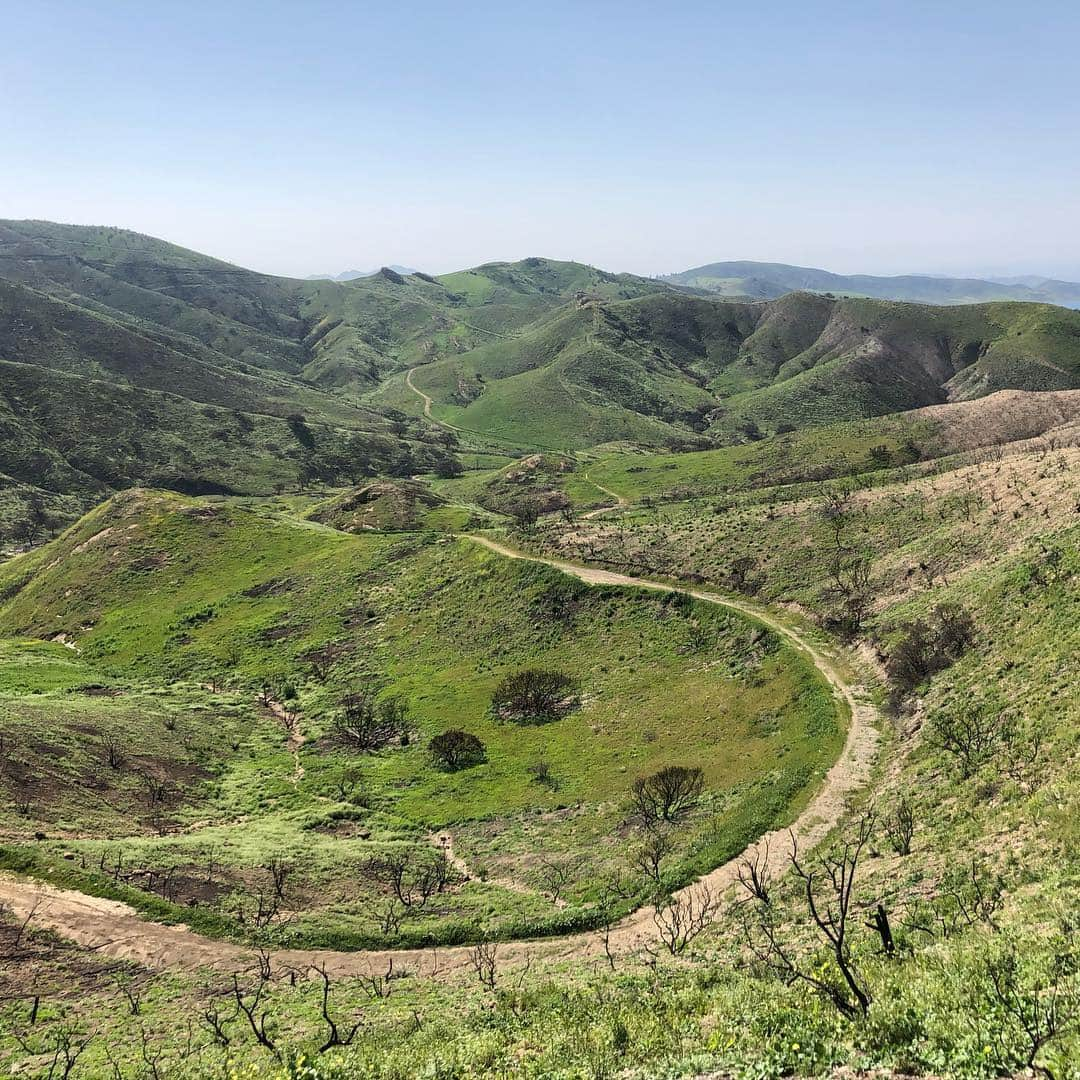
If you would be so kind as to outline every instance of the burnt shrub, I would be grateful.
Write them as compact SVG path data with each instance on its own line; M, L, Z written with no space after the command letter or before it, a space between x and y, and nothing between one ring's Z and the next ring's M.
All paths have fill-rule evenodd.
M474 734L459 729L452 729L435 736L431 739L428 749L436 765L446 771L457 771L482 763L486 758L486 749L483 742Z
M947 668L964 654L975 641L975 629L974 622L969 612L958 604L941 604L934 608L928 620L917 620L900 626L901 634L888 654L887 669L893 688L893 704L897 705L932 675Z
M576 680L566 672L534 668L527 668L506 676L495 689L492 700L492 710L501 717L519 723L544 723L558 718L573 710L579 703L579 689Z
M691 811L697 806L704 788L704 777L701 769L697 767L670 765L648 776L637 779L632 785L631 796L634 809L647 829L661 822L674 823Z

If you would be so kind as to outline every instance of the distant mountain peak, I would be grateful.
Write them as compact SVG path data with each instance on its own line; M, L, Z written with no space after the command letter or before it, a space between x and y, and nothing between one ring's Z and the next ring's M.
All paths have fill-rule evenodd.
M337 274L322 274L308 275L304 280L328 280L342 282L374 276L384 269L388 269L400 275L406 276L417 273L416 269L398 264L390 264L368 270L347 270Z

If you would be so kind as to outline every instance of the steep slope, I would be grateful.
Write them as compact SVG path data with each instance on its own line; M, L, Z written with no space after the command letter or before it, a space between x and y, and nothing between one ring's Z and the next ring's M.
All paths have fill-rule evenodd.
M533 446L566 449L622 439L686 447L706 433L723 442L758 437L763 433L837 423L982 396L1006 389L1050 391L1080 388L1080 314L1046 305L1011 303L948 308L860 299L840 300L803 292L761 304L658 293L625 301L578 300L515 336L418 369L412 383L436 402L436 416L458 427Z
M871 275L842 275L819 269L782 264L747 261L728 261L705 265L662 278L665 282L698 288L724 295L771 299L791 291L803 290L932 304L965 304L1001 300L1014 300L1080 307L1080 283L1033 277L993 280L926 275L877 276Z
M388 372L443 354L458 352L517 329L581 292L612 298L635 296L667 287L629 275L615 275L577 264L533 258L517 263L495 263L439 278L385 267L371 275L350 280L297 280L256 273L129 230L59 224L42 221L0 221L0 275L148 332L198 342L218 353L258 367L294 374L315 385L366 392Z
M447 460L447 438L430 426L342 400L281 373L238 361L190 339L166 337L5 280L0 285L0 536L33 541L43 526L62 522L112 490L134 483L153 483L183 491L262 493L313 478L357 480L380 473L406 474Z

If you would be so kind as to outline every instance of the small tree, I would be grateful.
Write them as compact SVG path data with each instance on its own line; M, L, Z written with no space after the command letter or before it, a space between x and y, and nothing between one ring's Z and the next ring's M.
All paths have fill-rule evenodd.
M912 841L915 829L915 814L913 806L907 798L902 796L891 814L886 816L883 823L887 835L896 853L902 856L910 854Z
M930 722L930 739L936 745L952 754L959 764L962 777L969 778L995 754L1009 733L1009 718L992 707L965 704L950 710L943 710L934 714Z
M507 509L521 530L530 530L536 525L541 513L541 504L537 498L530 496L525 496L516 500Z
M411 729L411 724L407 704L404 699L396 696L377 699L374 693L366 688L346 695L341 700L341 711L334 717L333 728L340 739L360 751L371 751L383 748L396 740L402 745L408 745Z
M646 827L650 828L659 822L674 823L695 808L699 801L704 787L704 778L701 768L672 765L663 768L651 775L637 779L632 786L632 800L637 813Z
M452 729L435 736L429 743L429 751L437 766L447 771L456 771L482 763L486 756L485 744L474 734L462 730Z
M720 909L720 898L712 893L707 884L702 883L678 895L671 895L658 902L654 909L653 918L659 937L673 957L685 951L692 941L711 926Z
M569 674L559 671L529 668L521 670L504 678L495 689L492 700L493 710L502 717L521 723L543 723L557 718L572 710L578 703L578 684Z
M663 891L664 864L667 857L672 851L674 847L670 831L660 826L647 829L641 843L631 851L631 865L641 874L654 894L658 895Z

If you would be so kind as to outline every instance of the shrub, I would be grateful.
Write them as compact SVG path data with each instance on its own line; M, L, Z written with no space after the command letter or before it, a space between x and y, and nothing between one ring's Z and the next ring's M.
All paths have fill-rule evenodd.
M645 825L649 828L659 822L673 823L693 809L698 803L704 787L704 778L701 768L674 765L665 767L653 774L637 779L632 786L632 800L636 811Z
M910 694L930 676L945 669L961 657L974 641L975 631L974 622L969 612L958 604L941 604L934 608L928 621L918 620L902 626L902 634L890 652L887 663L887 669L894 688L894 704Z
M504 678L495 689L492 700L492 709L502 717L520 723L543 723L557 718L572 710L578 703L578 685L570 675L559 671L540 669L523 669Z
M402 698L393 696L378 700L371 691L364 689L346 695L340 700L341 710L333 719L333 728L339 739L358 750L371 751L385 747L396 739L402 745L408 745L411 729L407 703Z
M963 704L953 709L940 711L931 716L929 738L934 745L952 754L958 762L962 777L968 778L993 757L1003 742L1008 741L1012 732L1011 718L992 705L977 705Z
M474 734L462 730L452 729L435 736L429 743L429 751L438 766L448 771L456 771L482 763L486 757L486 750L482 741Z

